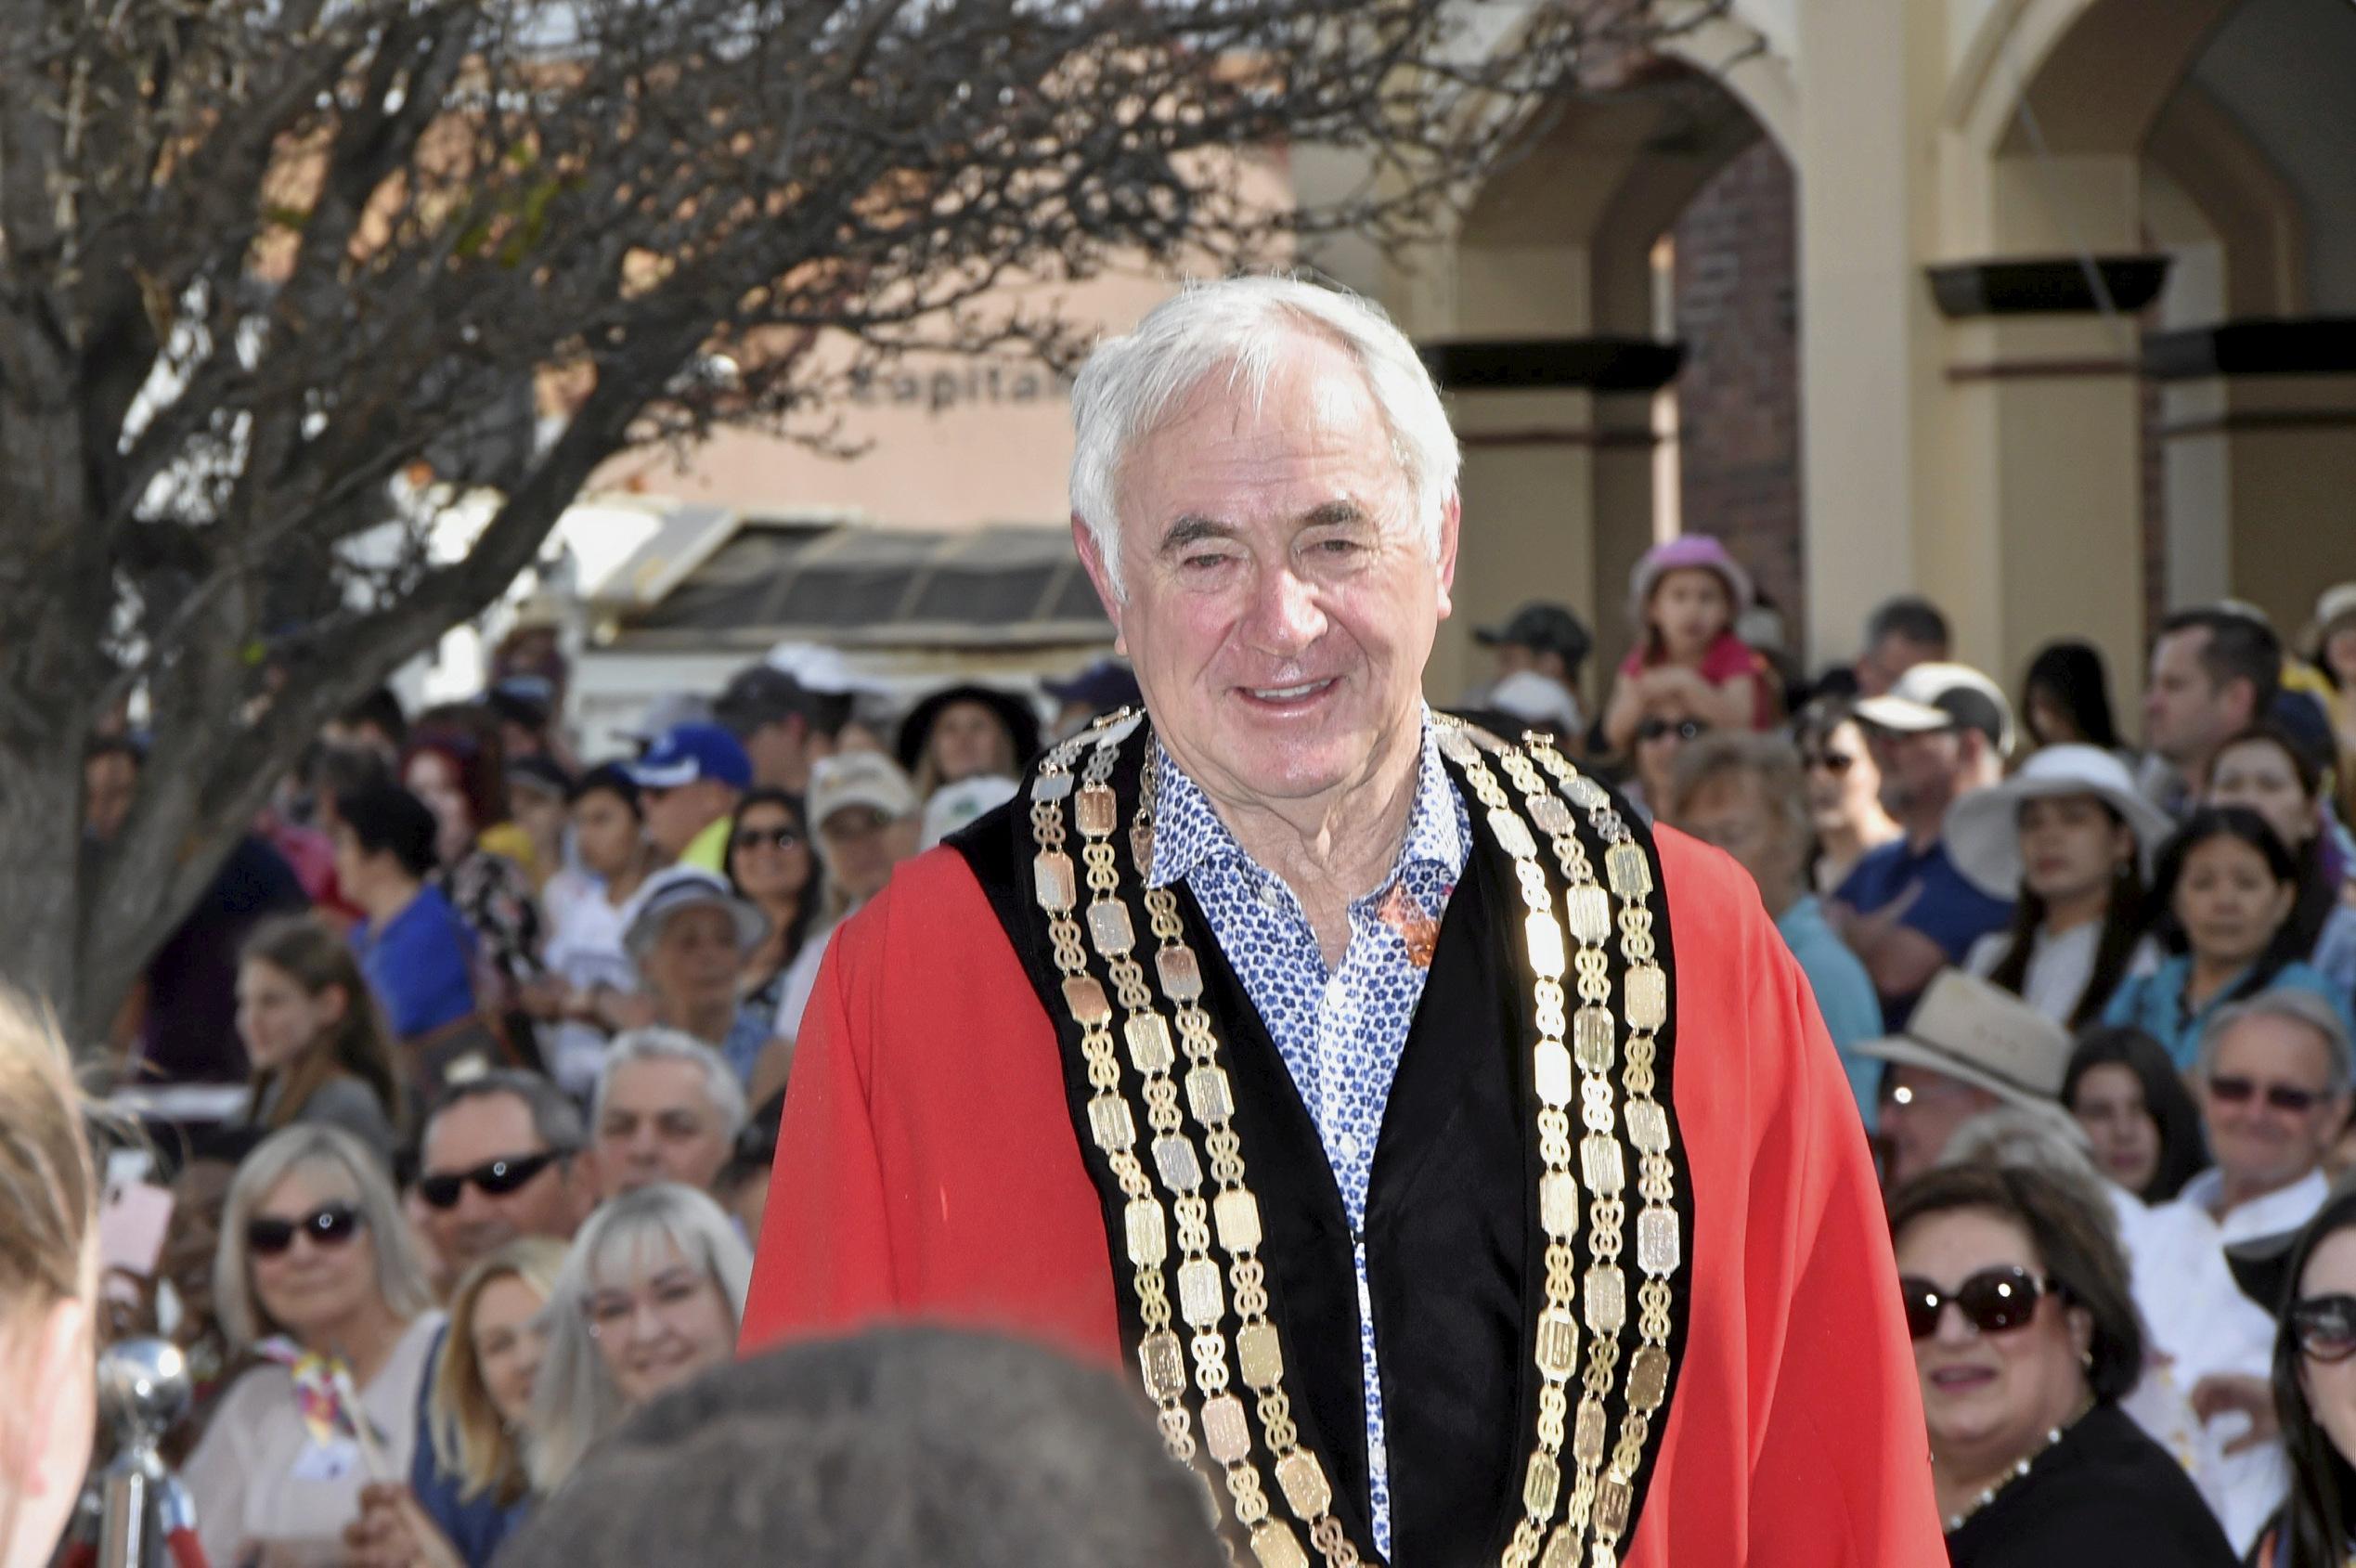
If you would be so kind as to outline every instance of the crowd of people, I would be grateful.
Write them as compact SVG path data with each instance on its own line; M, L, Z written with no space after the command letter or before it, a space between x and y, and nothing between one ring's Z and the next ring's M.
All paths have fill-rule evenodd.
M1045 695L964 684L932 693L884 723L874 700L762 660L714 693L665 701L629 755L581 759L565 732L563 661L533 643L503 649L481 698L409 714L382 692L330 724L155 962L113 1031L126 1079L242 1086L227 1124L162 1129L175 1236L101 1327L159 1328L188 1349L202 1397L174 1447L214 1564L485 1565L561 1492L572 1539L598 1506L574 1477L606 1454L643 1488L655 1432L751 1415L703 1374L731 1360L799 1026L832 933L911 857L1010 798L1042 744L1137 697L1133 677L1110 660ZM1581 685L1593 638L1568 609L1540 603L1478 635L1496 667L1461 710L1501 730L1542 729L1619 780L1630 805L1739 861L1809 982L1882 1169L1949 1548L1957 1563L2344 1562L2356 1413L2356 1201L2346 1197L2356 958L2356 585L2324 594L2311 641L2289 642L2248 606L2221 603L2168 616L2152 643L2142 751L2123 738L2099 654L2071 641L2040 652L2014 690L1953 659L1945 617L1918 598L1876 612L1854 663L1808 680L1775 646L1773 614L1721 544L1691 535L1648 553L1630 584L1637 640L1590 710ZM0 1220L0 1351L41 1358L87 1324L22 1315L79 1299L66 1235ZM131 735L89 752L86 835L116 833L148 759Z
M2356 1311L2328 1232L2356 1220L2333 1196L2350 1164L2351 1006L2356 1006L2356 848L2349 834L2356 761L2356 587L2324 593L2309 641L2286 641L2255 608L2228 603L2170 615L2152 643L2142 752L2123 741L2100 654L2078 641L2041 650L2015 690L1951 658L1945 617L1928 602L1902 599L1873 615L1855 665L1803 686L1738 633L1757 610L1747 577L1714 540L1684 539L1656 549L1636 573L1631 615L1643 628L1593 732L1547 716L1576 707L1533 693L1535 656L1557 658L1543 677L1569 695L1586 640L1534 605L1484 640L1500 650L1493 701L1517 724L1553 725L1604 755L1625 745L1638 809L1725 849L1747 869L1813 990L1883 1168L1951 1556L1957 1563L2342 1563L2349 1556L2337 1432L2356 1436L2338 1362L2356 1351Z

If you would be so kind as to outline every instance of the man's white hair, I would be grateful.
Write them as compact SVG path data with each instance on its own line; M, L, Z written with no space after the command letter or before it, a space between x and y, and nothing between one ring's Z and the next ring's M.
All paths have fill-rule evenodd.
M1230 392L1257 406L1291 343L1304 332L1327 338L1346 352L1364 374L1413 498L1414 520L1436 560L1445 504L1456 490L1461 455L1437 389L1411 343L1376 305L1353 293L1290 277L1249 276L1189 285L1147 314L1132 333L1101 342L1077 376L1072 399L1076 443L1070 484L1071 506L1093 538L1116 597L1125 601L1116 494L1129 450L1204 380L1224 369Z
M722 1123L726 1136L732 1139L749 1119L745 1093L736 1074L720 1053L695 1037L679 1030L652 1026L620 1033L609 1044L599 1073L593 1101L593 1118L602 1121L614 1081L622 1068L633 1062L680 1062L699 1069L703 1076L706 1095Z

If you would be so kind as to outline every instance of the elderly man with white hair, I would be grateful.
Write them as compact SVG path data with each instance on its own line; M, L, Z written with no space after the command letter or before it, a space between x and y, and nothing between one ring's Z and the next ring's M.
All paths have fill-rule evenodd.
M911 862L835 935L804 1021L744 1337L747 1347L901 1315L1013 1328L1127 1368L1154 1405L1166 1449L1210 1478L1223 1530L1258 1563L1739 1564L1929 1568L1946 1562L1923 1457L1922 1419L1875 1180L1848 1088L1801 975L1732 861L1640 820L1540 734L1509 741L1434 714L1421 688L1440 621L1451 612L1460 520L1456 438L1416 349L1369 304L1298 280L1250 277L1188 289L1095 351L1074 387L1073 538L1144 696L1048 750L1014 800Z
M2164 1286L2142 1294L2154 1349L2205 1418L2220 1479L2212 1498L2236 1550L2246 1552L2286 1485L2268 1382L2275 1334L2275 1307L2245 1294L2228 1263L2227 1248L2297 1231L2323 1206L2330 1187L2322 1162L2350 1108L2351 1044L2344 1021L2328 999L2284 987L2221 1008L2202 1033L2194 1086L2215 1166L2189 1181L2177 1199L2150 1212L2138 1274Z
M744 1092L734 1072L716 1050L684 1032L657 1027L627 1031L610 1044L597 1082L592 1118L592 1147L601 1192L607 1199L656 1182L671 1181L709 1192L729 1158L736 1136L748 1120Z

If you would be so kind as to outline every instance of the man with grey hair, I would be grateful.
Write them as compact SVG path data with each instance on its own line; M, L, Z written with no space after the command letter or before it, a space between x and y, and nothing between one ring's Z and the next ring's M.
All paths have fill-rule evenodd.
M1432 713L1421 690L1458 551L1457 445L1415 347L1366 301L1295 279L1249 277L1189 288L1096 350L1074 386L1073 538L1145 699L1052 747L1012 801L911 862L835 935L804 1019L743 1340L748 1348L900 1315L982 1322L1049 1337L1139 1379L1173 1458L1202 1461L1231 1542L1271 1568L1323 1562L1916 1565L1944 1564L1880 1199L1851 1096L1797 970L1731 862L1638 818L1540 735L1512 743Z
M2238 1287L2225 1257L2228 1247L2302 1227L2324 1203L2330 1190L2323 1159L2348 1117L2352 1051L2346 1025L2330 1001L2308 991L2279 987L2219 1009L2202 1034L2194 1084L2215 1167L2191 1179L2177 1199L2152 1212L2138 1263L2150 1278L2168 1283L2143 1302L2155 1350L2170 1359L2169 1375L2190 1393L2220 1453L2214 1502L2237 1551L2246 1551L2285 1483L2267 1382L2274 1341L2274 1304L2253 1302Z
M744 1091L733 1070L716 1050L682 1031L654 1027L628 1031L613 1040L600 1071L593 1108L594 1154L601 1192L606 1199L655 1182L671 1181L709 1192L748 1116Z

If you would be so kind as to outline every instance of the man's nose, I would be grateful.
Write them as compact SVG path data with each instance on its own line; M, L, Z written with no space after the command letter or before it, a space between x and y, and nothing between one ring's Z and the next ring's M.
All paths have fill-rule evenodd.
M1327 628L1327 619L1310 585L1287 566L1262 575L1255 589L1246 628L1253 644L1263 651L1288 655L1298 654L1315 642Z

